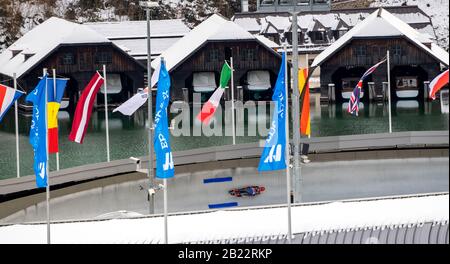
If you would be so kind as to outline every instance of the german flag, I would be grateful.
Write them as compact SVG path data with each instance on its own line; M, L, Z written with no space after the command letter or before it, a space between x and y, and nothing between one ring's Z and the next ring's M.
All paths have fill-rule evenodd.
M310 136L311 134L310 121L310 98L309 85L307 82L308 78L309 70L308 68L301 68L298 72L298 78L300 94L300 96L304 90L302 109L301 112L301 121L300 126L301 134L306 136Z

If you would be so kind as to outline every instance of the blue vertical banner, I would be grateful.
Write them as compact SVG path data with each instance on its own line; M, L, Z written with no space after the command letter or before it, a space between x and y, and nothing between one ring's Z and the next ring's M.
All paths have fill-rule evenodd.
M154 141L154 148L156 155L156 177L158 178L165 179L174 177L174 165L170 142L167 109L170 98L170 89L171 83L169 74L166 69L165 62L161 59L161 64L157 88L156 109L154 122L155 126Z
M47 84L47 75L45 75L40 81L33 91L26 97L26 101L33 103L33 111L31 127L30 132L30 143L34 151L34 170L36 178L36 183L38 188L42 188L47 186L47 166L48 166L46 134L47 132L46 125L45 110L46 104L45 95L45 91Z
M286 162L285 158L286 148L286 122L287 96L285 91L286 79L286 69L285 65L286 55L287 54L283 53L281 66L276 83L272 99L275 103L275 107L269 132L269 134L265 142L265 146L261 157L258 169L260 171L269 171L286 169Z

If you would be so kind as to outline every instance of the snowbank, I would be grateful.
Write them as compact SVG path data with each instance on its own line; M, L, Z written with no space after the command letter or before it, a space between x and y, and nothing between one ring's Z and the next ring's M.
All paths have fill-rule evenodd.
M296 206L292 208L292 229L293 233L375 226L387 226L397 224L406 224L449 220L449 195L440 195L366 201L338 202L328 204ZM219 211L185 215L175 215L169 216L169 242L173 243L254 236L286 234L287 230L287 211L285 207L275 208ZM157 243L163 240L163 217L151 217L149 218L121 219L67 223L51 224L52 243ZM27 225L13 225L0 227L0 243L46 243L46 224L29 224Z

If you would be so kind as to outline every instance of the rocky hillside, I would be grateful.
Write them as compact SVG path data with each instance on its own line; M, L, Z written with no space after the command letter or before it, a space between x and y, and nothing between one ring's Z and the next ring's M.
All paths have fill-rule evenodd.
M139 0L0 0L0 51L11 44L18 38L31 29L44 21L50 17L55 16L78 22L138 20L144 20L146 16L144 11L139 6ZM177 18L183 19L188 26L192 27L199 23L214 13L219 13L227 17L231 18L233 14L241 9L240 4L240 0L159 0L160 7L152 9L152 19ZM256 0L251 0L253 6L256 6Z
M50 17L55 16L78 22L99 21L145 20L145 13L139 6L139 0L0 0L0 51L10 45L18 38L34 27ZM158 0L161 6L152 10L152 19L177 18L183 19L188 26L193 27L214 13L219 13L226 17L230 18L237 12L241 10L241 0ZM448 51L449 23L449 0L333 0L333 8L359 8L373 6L400 5L404 4L417 5L425 11L432 19L438 38L438 43ZM256 10L256 0L249 0L250 11Z

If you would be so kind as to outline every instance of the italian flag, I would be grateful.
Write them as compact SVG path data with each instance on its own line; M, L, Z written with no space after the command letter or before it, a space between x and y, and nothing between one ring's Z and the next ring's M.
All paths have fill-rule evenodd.
M215 91L208 101L205 103L201 111L197 116L197 119L203 123L208 123L211 118L213 117L216 110L219 104L223 94L228 84L231 77L232 72L231 68L225 60L225 62L221 71L220 82L220 86Z

